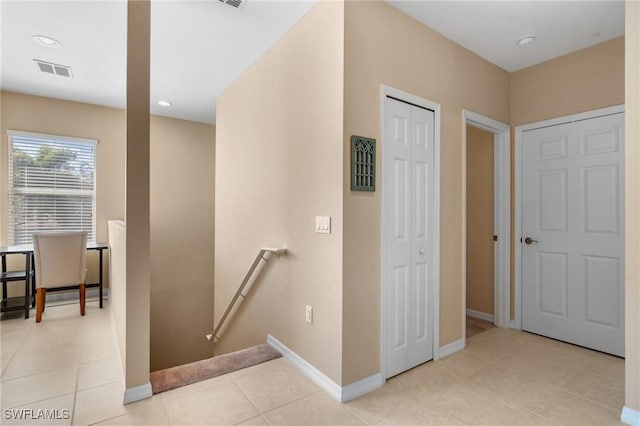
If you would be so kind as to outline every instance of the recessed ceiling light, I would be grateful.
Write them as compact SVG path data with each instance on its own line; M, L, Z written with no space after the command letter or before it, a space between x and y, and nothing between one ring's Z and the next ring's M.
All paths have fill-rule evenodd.
M168 101L164 100L161 100L157 102L157 104L164 107L168 107L172 105L172 103Z
M42 35L34 35L32 38L33 41L45 47L54 48L58 48L62 47L62 44L58 41L50 37Z
M533 35L527 35L520 37L517 42L518 45L522 47L526 46L530 44L535 41L535 36Z

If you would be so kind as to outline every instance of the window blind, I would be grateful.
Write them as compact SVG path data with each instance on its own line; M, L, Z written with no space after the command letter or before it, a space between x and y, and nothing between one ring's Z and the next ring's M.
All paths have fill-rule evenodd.
M32 233L38 231L88 231L88 241L95 241L96 208L95 185L95 155L96 141L19 132L9 132L9 186L8 239L9 244L28 244L32 242Z

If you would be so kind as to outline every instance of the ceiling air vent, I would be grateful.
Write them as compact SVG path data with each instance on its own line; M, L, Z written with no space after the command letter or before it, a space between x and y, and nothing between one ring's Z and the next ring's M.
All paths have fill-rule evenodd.
M34 59L38 66L41 71L46 73L53 74L65 77L72 77L71 67L63 65L51 63L43 61L36 59Z
M243 7L246 2L246 0L217 0L221 3L231 6L235 8L240 9Z

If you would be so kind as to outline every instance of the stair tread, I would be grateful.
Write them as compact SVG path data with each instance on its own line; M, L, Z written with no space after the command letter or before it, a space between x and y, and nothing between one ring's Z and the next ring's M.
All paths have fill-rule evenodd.
M246 368L255 365L278 358L282 356L278 351L266 344L262 344L253 347L178 366L156 371L150 374L150 378L153 394L159 393L198 382Z

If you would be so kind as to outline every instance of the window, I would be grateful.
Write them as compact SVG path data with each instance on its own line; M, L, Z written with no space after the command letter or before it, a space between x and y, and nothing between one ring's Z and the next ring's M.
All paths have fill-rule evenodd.
M8 231L8 244L28 244L32 242L32 233L37 231L74 230L88 231L88 241L95 241L96 206L95 189L95 150L97 141L91 140L9 131L9 167L8 190L9 194Z

